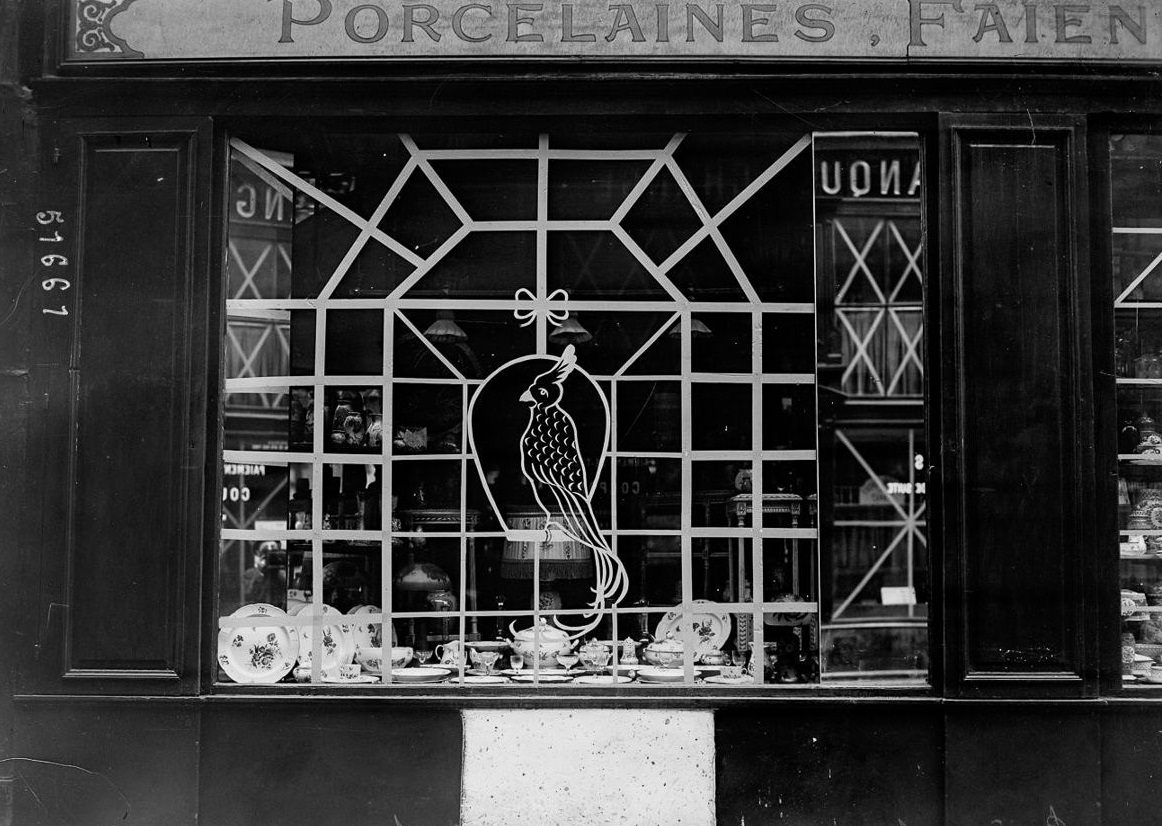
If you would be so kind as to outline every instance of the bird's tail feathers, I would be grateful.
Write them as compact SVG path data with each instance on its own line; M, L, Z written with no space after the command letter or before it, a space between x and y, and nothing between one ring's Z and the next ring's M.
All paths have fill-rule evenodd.
M570 639L577 639L594 630L603 618L597 612L608 606L620 603L628 592L628 575L622 562L614 553L600 532L590 503L584 502L584 513L577 513L575 509L581 504L567 498L573 518L569 524L579 526L582 536L572 535L573 531L566 531L577 541L591 548L595 565L596 585L591 590L595 597L590 604L595 613L584 615L592 618L579 626L565 625L555 618L554 625L569 634Z
M553 625L560 630L565 632L570 640L579 639L592 631L599 625L602 618L600 615L587 615L585 616L593 616L591 620L581 626L575 626L564 624L556 617L553 618Z
M615 605L623 599L628 591L628 580L623 563L615 556L605 551L595 551L594 557L597 568L597 587L593 588L594 598L590 605L594 612L583 615L592 618L578 626L565 624L555 617L553 622L556 627L567 633L570 639L577 639L593 631L601 623L602 615L598 612L610 605Z
M591 589L595 599L589 604L595 613L583 615L590 618L578 626L567 625L554 618L554 624L569 635L570 639L577 639L593 631L603 618L598 612L608 606L620 603L628 592L628 576L623 564L613 551L601 531L590 501L574 495L561 495L553 490L562 509L562 530L570 538L592 550L595 566L595 587Z

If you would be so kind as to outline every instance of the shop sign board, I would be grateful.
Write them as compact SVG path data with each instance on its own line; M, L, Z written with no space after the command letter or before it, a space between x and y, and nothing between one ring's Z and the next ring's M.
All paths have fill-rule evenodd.
M500 59L598 61L797 61L1141 63L1162 63L1162 4L1152 0L994 0L768 0L764 2L697 0L254 0L69 0L67 63L107 61L364 60Z

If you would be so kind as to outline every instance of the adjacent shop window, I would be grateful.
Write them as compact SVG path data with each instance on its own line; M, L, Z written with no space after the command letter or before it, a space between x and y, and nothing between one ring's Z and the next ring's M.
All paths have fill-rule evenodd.
M928 669L927 626L928 595L924 383L924 254L921 215L922 182L919 144L914 136L880 136L874 139L819 136L816 141L817 183L816 220L820 326L819 381L825 398L820 424L822 479L825 486L822 638L824 679L924 680Z
M217 601L220 682L459 688L572 685L634 691L671 683L726 688L924 681L927 675L922 194L918 137L867 133L824 135L809 132L465 135L381 134L304 128L237 135L230 143L221 538Z
M1118 490L1123 680L1143 684L1162 683L1162 536L1162 439L1157 421L1162 417L1162 135L1116 134L1111 137L1112 266L1115 327L1115 361L1118 426Z

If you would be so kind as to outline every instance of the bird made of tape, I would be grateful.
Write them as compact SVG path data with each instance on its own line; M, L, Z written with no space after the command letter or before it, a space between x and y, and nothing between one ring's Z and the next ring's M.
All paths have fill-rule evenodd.
M546 520L539 541L574 541L592 550L595 572L591 610L579 626L554 623L577 638L595 629L602 619L599 612L620 602L629 590L627 572L611 547L594 511L593 501L609 441L610 417L608 402L599 384L578 364L574 345L568 345L559 357L532 355L513 360L494 371L479 387L470 406L469 439L484 489L502 525L506 522L496 500L500 494L505 504L538 508ZM489 477L509 482L502 494L489 484ZM510 541L528 541L514 530L505 529Z

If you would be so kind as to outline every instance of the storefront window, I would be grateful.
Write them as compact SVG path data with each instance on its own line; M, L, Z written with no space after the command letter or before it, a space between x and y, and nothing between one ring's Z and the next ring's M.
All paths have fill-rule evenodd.
M820 422L825 489L824 582L822 625L823 676L825 680L925 680L927 673L927 541L924 391L924 255L921 216L922 183L919 144L913 135L882 135L874 137L817 137L815 145L817 169L816 212L820 326L820 385L832 401Z
M421 135L302 130L238 136L231 142L223 419L223 507L218 589L218 675L221 682L436 686L575 685L635 688L656 684L796 687L864 680L923 681L926 676L923 257L917 136L862 133Z
M1118 491L1122 634L1122 671L1125 682L1162 685L1162 569L1158 564L1162 557L1162 441L1156 420L1162 415L1162 290L1159 276L1162 259L1162 135L1118 134L1111 136L1112 273L1116 332L1115 353L1118 426Z

